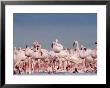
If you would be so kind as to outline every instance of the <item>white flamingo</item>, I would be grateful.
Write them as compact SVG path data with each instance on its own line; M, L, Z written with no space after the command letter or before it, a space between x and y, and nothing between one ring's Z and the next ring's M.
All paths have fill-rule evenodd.
M74 41L73 46L73 48L75 44L76 46L76 48L75 48L78 52L80 49L79 42L78 41Z
M69 60L77 64L80 63L81 63L81 58L80 60L79 55L80 49L78 40L77 42L76 40L73 44L73 48L75 44L76 46L76 47L74 51L72 51L74 52L70 54L68 58Z
M17 51L16 47L14 47L13 53L14 65L17 63L18 59L17 60L18 49Z
M36 50L41 49L41 44L38 42L34 42L33 44L34 48L36 48L38 49Z
M97 49L93 49L83 48L80 52L80 57L84 59L88 62L90 63L94 61L95 58L96 60L97 56Z
M96 59L97 57L97 42L95 42L96 48L92 50L91 57L92 55L92 58Z
M18 51L15 46L14 51L14 71L16 70L18 71L17 69L15 69L17 65L19 67L19 72L20 70L21 72L19 73L23 73L23 74L28 72L30 74L33 72L44 72L42 71L54 72L54 70L57 72L65 72L66 70L67 65L68 67L68 60L70 63L71 67L72 66L71 70L68 72L73 72L73 69L77 68L77 71L80 73L84 73L88 68L86 69L85 63L88 62L88 64L92 64L94 66L92 67L91 65L91 69L88 69L91 71L95 69L97 70L97 62L96 64L97 60L97 46L95 49L91 49L87 48L82 45L81 46L80 48L79 43L80 42L76 41L73 44L73 46L76 45L75 51L74 49L64 49L62 44L59 43L57 39L56 40L56 41L52 43L52 51L49 51L49 53L46 49L42 49L41 44L38 42L34 42L33 46L35 47L31 48L27 46L26 45L26 49L21 49L20 47ZM24 73L23 66L23 63L27 63L26 70ZM46 65L45 66L45 61L48 61L48 64ZM56 60L55 63L51 61L55 61L54 60L54 59ZM73 62L74 64L74 66L71 65ZM58 59L58 63L57 61ZM57 66L56 64L57 62ZM53 57L53 60L52 59Z
M62 49L63 51L63 47L59 42L58 44L58 40L57 38L55 42L53 42L51 46L54 52L59 53Z
M42 49L41 46L42 45L38 42L34 42L33 44L34 44L33 52L34 50L33 54L33 58L47 58L48 56L48 51L46 49Z
M25 52L26 51L23 51L20 47L18 53L16 56L17 63L16 64L20 62L21 60L25 60L26 59Z
M33 50L27 46L26 45L25 54L27 57L31 57L33 52Z
M42 49L40 43L37 42L37 43L34 42L35 45L34 46L32 55L32 59L37 60L39 65L42 63L39 62L44 61L45 61L46 58L48 58L48 51L46 49ZM40 67L41 66L39 66L39 67ZM39 70L39 69L38 68L38 70Z
M27 70L26 68L26 73L32 74L31 73L33 72L31 71L33 67L32 68L33 63L32 62L32 58L33 50L29 47L26 45L25 54L26 57L27 55L26 59L27 58L25 61L27 64L26 63L27 67L26 65Z

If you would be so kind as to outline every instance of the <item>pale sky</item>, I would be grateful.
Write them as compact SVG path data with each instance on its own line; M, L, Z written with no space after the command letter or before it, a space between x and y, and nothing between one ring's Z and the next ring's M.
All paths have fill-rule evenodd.
M15 14L14 15L14 28L13 26L14 34L14 47L23 47L23 48L27 45L32 46L33 42L35 41L39 41L42 45L42 47L47 49L47 50L51 49L51 43L57 38L61 44L65 47L72 48L73 43L76 39L80 43L86 46L86 47L93 48L95 47L94 42L98 41L97 40L97 14L95 13L17 13Z

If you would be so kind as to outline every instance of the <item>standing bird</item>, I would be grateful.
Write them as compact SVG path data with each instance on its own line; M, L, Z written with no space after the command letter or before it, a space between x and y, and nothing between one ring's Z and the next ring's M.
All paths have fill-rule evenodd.
M52 43L52 45L51 46L54 52L59 53L62 49L63 51L63 47L62 44L59 43L57 38L56 41Z

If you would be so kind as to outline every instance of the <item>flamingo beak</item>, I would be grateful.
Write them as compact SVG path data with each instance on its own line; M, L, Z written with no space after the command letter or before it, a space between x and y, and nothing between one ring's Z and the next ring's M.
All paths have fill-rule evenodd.
M26 45L26 49L28 46L29 45Z
M97 42L94 43L97 44Z
M75 45L75 41L73 44L73 48Z
M85 51L88 49L84 48Z
M42 57L43 53L41 50L41 55Z
M52 49L53 47L53 42L51 45Z

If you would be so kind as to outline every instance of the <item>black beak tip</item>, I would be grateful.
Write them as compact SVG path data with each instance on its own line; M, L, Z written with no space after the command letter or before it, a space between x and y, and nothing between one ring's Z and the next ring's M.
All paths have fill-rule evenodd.
M53 42L51 45L52 49L53 47Z
M75 43L75 41L73 44L74 47Z
M94 43L97 44L97 42Z

